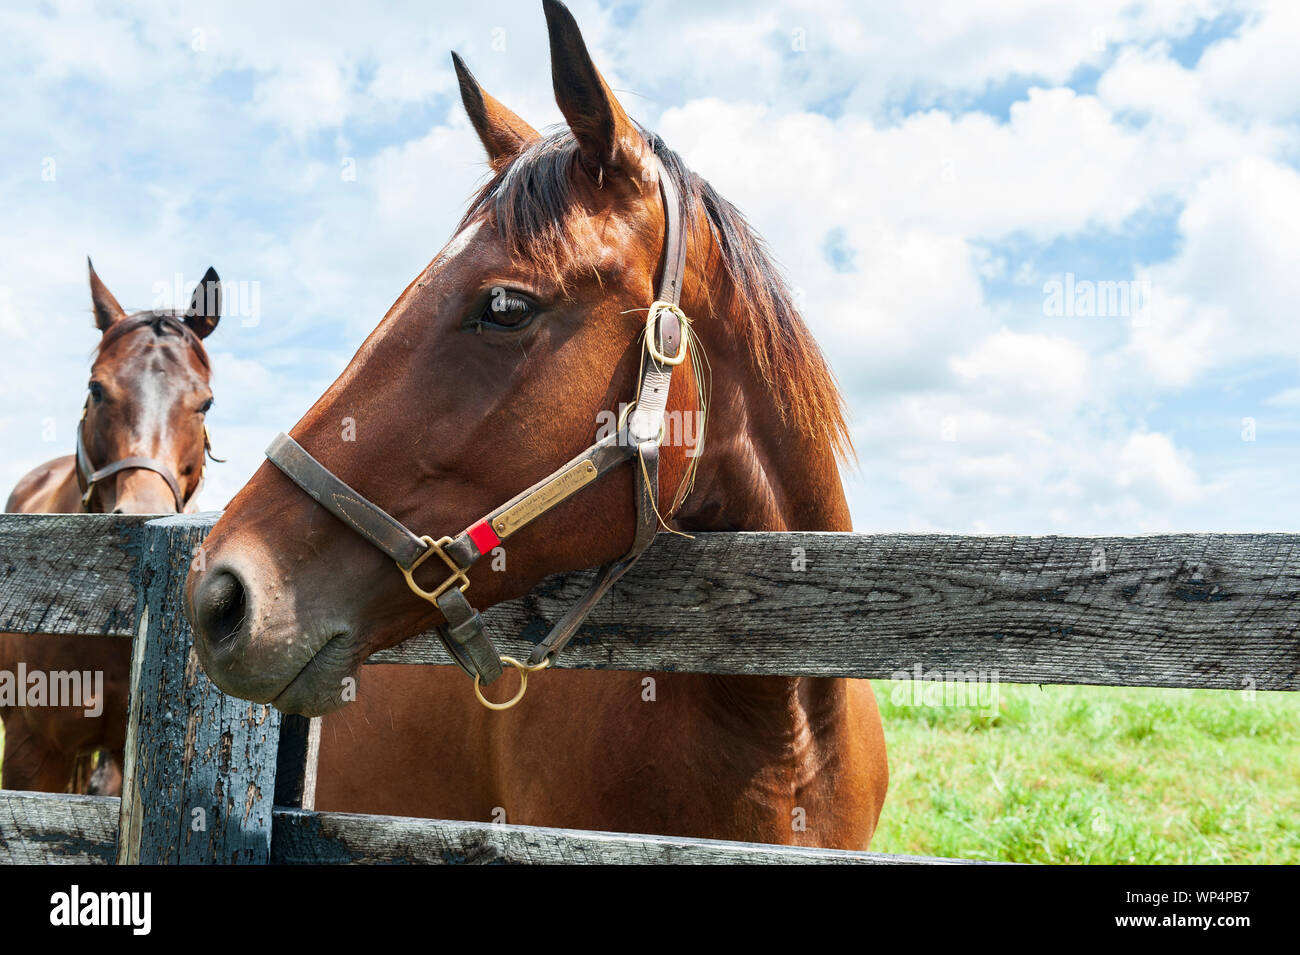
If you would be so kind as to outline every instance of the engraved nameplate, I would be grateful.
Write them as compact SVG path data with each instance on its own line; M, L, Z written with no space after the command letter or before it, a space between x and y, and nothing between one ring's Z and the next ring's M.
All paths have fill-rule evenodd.
M492 521L492 526L499 538L505 538L594 480L597 476L597 468L592 460L588 459L577 463L512 506Z

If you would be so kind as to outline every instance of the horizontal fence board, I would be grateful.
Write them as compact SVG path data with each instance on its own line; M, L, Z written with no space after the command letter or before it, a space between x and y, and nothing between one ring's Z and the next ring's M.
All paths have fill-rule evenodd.
M1300 536L1287 534L1190 534L1098 538L758 532L698 534L694 541L664 535L592 614L561 658L561 666L633 670L899 678L963 673L1001 682L1279 690L1300 690ZM484 611L502 652L524 653L582 592L587 575L551 577L525 598ZM371 657L371 662L446 663L448 657L431 634Z
M136 568L143 525L153 517L148 515L26 515L0 514L0 632L130 636L134 633L136 610Z
M271 856L272 864L971 864L967 861L710 840L412 818L325 812L307 812L276 807L274 817Z
M665 535L596 609L560 660L566 667L884 678L973 672L1003 682L1300 690L1300 642L1296 638L1300 593L1300 534L1186 534L1099 538L758 532L700 534L693 541ZM134 578L142 521L140 517L0 515L0 631L130 635L135 615ZM523 653L577 597L589 576L581 573L551 577L526 597L484 612L502 649ZM445 652L427 634L370 658L374 662L446 664Z
M0 864L112 864L116 853L119 807L119 798L10 791L0 790Z

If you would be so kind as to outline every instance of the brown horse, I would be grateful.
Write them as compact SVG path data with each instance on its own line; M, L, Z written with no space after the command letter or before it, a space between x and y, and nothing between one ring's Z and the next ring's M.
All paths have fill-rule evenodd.
M635 391L645 322L667 236L658 169L672 177L687 224L687 273L681 303L713 368L708 433L693 491L683 500L664 495L664 518L681 530L848 530L851 524L836 465L848 445L841 400L825 363L760 241L738 212L655 138L631 122L593 64L573 18L559 2L546 2L555 95L568 127L544 137L485 93L456 58L465 108L489 155L494 175L474 201L451 242L403 293L339 378L292 431L293 438L342 480L411 528L452 530L478 518L590 444L597 424ZM865 848L873 833L888 783L884 738L870 684L856 680L660 674L650 702L640 672L551 671L532 676L524 703L504 714L480 708L463 673L447 667L369 666L356 702L339 710L365 658L444 621L441 614L413 595L390 560L266 463L236 497L207 540L207 570L190 574L186 597L200 659L214 682L231 694L324 719L317 808L842 847ZM506 568L475 564L469 576L479 607L524 595L547 575L608 562L627 552L635 523L633 468L624 466L538 518L511 540ZM696 413L701 382L688 363L669 392L668 413ZM689 472L688 451L680 442L662 449L659 480L671 492Z
M94 321L102 335L93 363L89 393L77 436L77 453L49 461L23 476L10 496L5 510L18 513L174 513L188 506L201 484L208 443L204 417L212 402L209 360L202 342L219 322L220 283L216 272L210 268L195 291L189 310L126 313L89 265ZM0 706L4 727L3 783L6 788L52 792L89 791L115 796L120 788L129 683L130 641L65 636L0 634L0 670L14 674L21 663L29 674L76 670L93 674L82 699L69 706ZM98 750L112 754L113 760L102 759L90 781L87 759Z

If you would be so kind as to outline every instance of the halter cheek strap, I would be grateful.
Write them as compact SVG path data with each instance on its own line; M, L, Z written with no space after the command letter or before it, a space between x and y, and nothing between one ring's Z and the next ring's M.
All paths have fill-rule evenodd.
M596 442L560 468L478 520L455 537L417 536L398 520L344 483L286 434L278 434L266 451L267 458L300 488L351 529L396 562L412 591L437 606L447 622L437 629L442 642L457 665L482 684L491 683L501 675L503 661L519 668L524 679L517 697L508 704L484 704L496 709L513 705L521 697L528 671L544 668L565 647L590 611L652 543L659 526L658 461L673 367L685 361L689 345L689 324L679 305L686 252L677 190L666 170L656 156L666 220L665 241L659 297L648 309L640 383L632 411L614 433ZM588 590L534 649L526 665L497 653L480 614L466 600L469 568L521 528L629 460L634 464L637 520L632 548L621 558L600 568ZM426 563L442 563L446 576L436 588L427 591L415 581L415 572Z

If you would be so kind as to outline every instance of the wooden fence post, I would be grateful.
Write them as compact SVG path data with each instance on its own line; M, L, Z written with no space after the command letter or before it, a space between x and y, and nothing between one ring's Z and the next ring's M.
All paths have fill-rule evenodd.
M192 633L183 611L183 587L192 562L204 560L200 545L219 515L176 515L145 524L139 573L141 600L132 657L130 714L127 737L117 859L119 864L212 863L267 863L269 858L280 714L268 705L254 704L224 695L204 675L193 648Z

